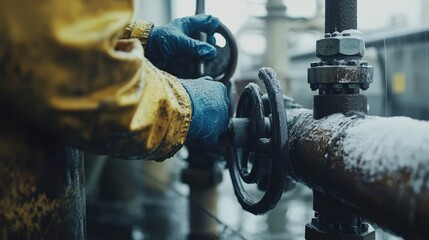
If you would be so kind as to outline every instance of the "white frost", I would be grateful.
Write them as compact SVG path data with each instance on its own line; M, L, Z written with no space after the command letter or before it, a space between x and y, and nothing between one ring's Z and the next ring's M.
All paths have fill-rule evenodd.
M418 193L423 186L424 182L420 173L426 172L429 168L429 122L419 121L404 117L396 117L388 118L372 117L368 119L358 120L343 132L345 133L341 142L342 148L347 156L345 163L346 169L361 169L375 179L382 173L393 174L403 170L411 173L410 180L411 188Z

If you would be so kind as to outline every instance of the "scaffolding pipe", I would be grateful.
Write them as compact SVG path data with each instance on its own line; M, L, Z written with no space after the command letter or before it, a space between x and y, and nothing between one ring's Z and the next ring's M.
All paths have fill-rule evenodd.
M429 122L415 120L404 117L383 118L354 113L349 115L335 114L318 120L314 120L312 111L304 109L288 110L288 126L290 130L290 148L291 160L288 165L292 177L297 181L303 183L312 189L339 200L344 204L350 207L358 214L386 229L407 239L429 239Z

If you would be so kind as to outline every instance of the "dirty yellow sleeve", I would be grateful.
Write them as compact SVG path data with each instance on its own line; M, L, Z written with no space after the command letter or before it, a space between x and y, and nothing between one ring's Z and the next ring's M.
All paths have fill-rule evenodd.
M138 39L141 43L144 49L146 49L146 48L150 34L154 26L155 25L151 22L145 20L139 19L135 19L128 23L124 30L122 37L124 39L128 39L133 38Z
M35 127L41 128L55 135L60 140L83 149L112 155L162 160L174 154L184 143L190 123L191 111L189 96L176 78L154 67L143 56L142 42L151 26L135 21L130 33L124 32L129 26L133 11L132 0L69 0L65 1L51 0L36 1L28 0L0 0L0 99L2 104L14 109L15 114L7 117L23 118ZM130 34L130 39L123 39L125 34Z

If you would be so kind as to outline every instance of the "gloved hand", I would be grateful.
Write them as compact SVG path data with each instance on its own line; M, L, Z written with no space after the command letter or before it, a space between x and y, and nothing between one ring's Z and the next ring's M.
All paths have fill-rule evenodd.
M154 27L149 36L146 53L146 57L156 66L162 69L162 65L166 60L179 55L189 55L201 60L210 60L216 57L216 48L212 46L215 42L214 34L219 24L219 19L209 15L197 15L195 16L187 17L176 19L164 26L160 27ZM190 37L197 37L198 32L203 32L207 33L208 43L202 42Z
M200 146L206 146L218 142L221 136L226 133L229 120L228 111L228 99L226 87L222 83L213 81L211 77L203 77L195 80L181 80L182 84L190 96L192 108L192 117L187 139L191 141L194 144Z

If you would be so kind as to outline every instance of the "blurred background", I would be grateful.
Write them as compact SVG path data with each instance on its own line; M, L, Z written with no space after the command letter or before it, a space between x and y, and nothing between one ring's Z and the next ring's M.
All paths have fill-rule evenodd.
M189 187L180 180L181 171L186 167L187 150L183 149L177 156L162 163L122 161L101 156L86 155L88 230L88 239L186 239L189 233L190 224L188 218L190 210L204 214L214 222L219 239L304 239L305 224L313 217L311 190L298 184L293 191L285 193L277 207L267 215L255 216L242 211L233 191L228 173L220 163L223 180L216 188L212 199L218 206L210 209L200 202L189 199ZM324 0L206 0L206 12L216 16L235 34L239 48L238 68L233 80L239 92L246 84L257 80L257 70L263 66L272 67L278 73L284 92L306 108L312 108L313 95L307 82L307 70L311 62L319 61L315 55L315 42L324 35ZM369 97L370 114L384 116L408 116L416 119L429 120L429 97L425 90L429 90L429 44L429 0L358 0L358 29L364 33L367 48L365 58L374 68L374 82L365 94ZM139 0L134 17L152 21L157 25L167 24L171 19L195 14L195 0ZM377 229L377 240L401 239ZM254 195L261 194L255 189L249 188Z

